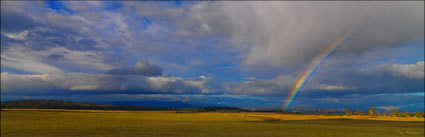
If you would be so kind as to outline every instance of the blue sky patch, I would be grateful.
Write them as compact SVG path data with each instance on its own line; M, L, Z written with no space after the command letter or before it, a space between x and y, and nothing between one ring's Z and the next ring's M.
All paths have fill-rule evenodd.
M62 10L67 12L70 13L75 13L65 5L64 4L63 2L59 1L46 1L46 4L47 2L49 8L58 11L56 12L61 12Z

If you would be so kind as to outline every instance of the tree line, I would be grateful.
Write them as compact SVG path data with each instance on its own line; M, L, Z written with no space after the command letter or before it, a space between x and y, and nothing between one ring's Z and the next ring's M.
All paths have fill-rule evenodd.
M176 109L176 113L187 113L204 112L245 112L245 110L239 108L233 107L216 106L212 106L208 107L192 108L182 108Z
M403 112L399 111L401 110L394 109L389 112L385 111L380 111L375 108L376 107L371 106L370 108L369 106L367 113L365 113L361 110L355 110L347 108L345 110L345 115L351 116L352 115L365 115L377 117L382 116L399 117L414 117L421 118L425 117L424 112L423 112L419 110L416 112L410 112L406 110Z
M107 104L89 103L75 102L60 100L17 100L13 101L1 102L1 108L24 108L29 109L27 108L36 109L86 109L105 110L168 110L169 108L160 107L138 106L133 106L111 105Z
M75 102L60 100L16 100L14 101L1 102L1 108L11 108L34 109L83 109L106 110L174 110L178 113L182 113L205 112L244 112L245 110L238 108L234 107L214 106L208 107L186 108L174 108L160 107L138 106L131 106L115 105L105 104L91 103Z

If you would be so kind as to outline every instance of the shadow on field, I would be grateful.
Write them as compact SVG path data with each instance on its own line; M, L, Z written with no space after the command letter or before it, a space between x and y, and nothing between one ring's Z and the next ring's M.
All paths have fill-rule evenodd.
M264 120L258 121L243 121L246 122L278 122L282 120L279 119L267 117L255 116L246 116L244 117L249 117L262 119Z
M334 125L345 125L349 126L356 125L362 126L360 125L368 125L372 124L382 126L389 127L393 127L414 128L424 128L424 124L423 121L390 121L370 120L365 120L345 119L324 119L304 120L283 120L274 118L257 116L246 116L248 117L259 118L264 120L258 121L245 121L243 122L258 123L288 123L309 124L314 124L321 125L325 124Z

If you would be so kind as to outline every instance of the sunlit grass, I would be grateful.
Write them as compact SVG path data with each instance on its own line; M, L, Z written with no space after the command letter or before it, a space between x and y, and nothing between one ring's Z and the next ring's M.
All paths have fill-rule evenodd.
M96 137L100 136L111 137L134 137L138 136L145 137L274 137L279 136L302 137L316 136L323 137L369 137L424 136L424 125L423 121L397 121L353 120L344 119L340 116L285 115L273 113L178 113L171 111L121 111L117 112L109 111L105 112L95 111L73 111L69 112L65 111L45 110L16 110L12 111L1 111L1 137L20 137L35 136L39 137L58 136L87 136ZM339 119L320 119L325 117L330 118L338 117ZM320 120L314 120L310 118L317 118Z

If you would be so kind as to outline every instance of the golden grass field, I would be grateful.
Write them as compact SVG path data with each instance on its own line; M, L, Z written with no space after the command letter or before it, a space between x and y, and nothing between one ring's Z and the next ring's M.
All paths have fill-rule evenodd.
M177 113L174 111L114 111L92 110L37 109L5 109L1 111L1 137L62 137L66 136L113 137L217 137L307 137L424 137L424 118L416 118L374 117L364 116L332 116L310 115L298 115L274 113L251 112L229 113L215 113L211 112L193 113Z

